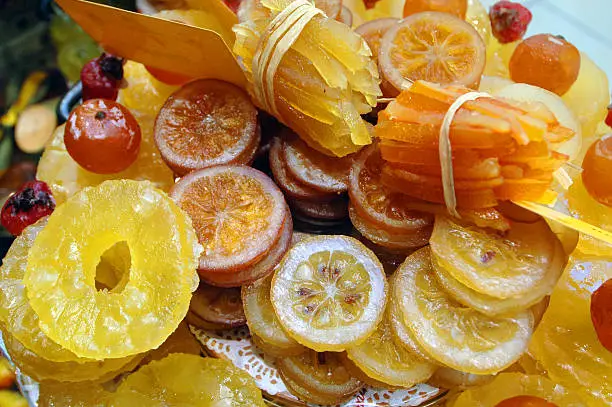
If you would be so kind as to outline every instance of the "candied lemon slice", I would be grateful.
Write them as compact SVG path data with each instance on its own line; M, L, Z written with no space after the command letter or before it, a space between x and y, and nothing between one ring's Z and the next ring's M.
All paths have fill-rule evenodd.
M374 333L364 342L357 346L347 349L346 353L349 359L354 362L356 366L373 379L394 386L407 388L426 380L435 372L436 366L424 361L420 357L409 352L402 347L396 345L392 338L391 323L386 317L379 325Z
M270 343L266 342L255 334L251 333L251 339L254 345L266 355L271 356L277 358L299 355L307 351L308 349L298 344L298 346L285 348L278 347Z
M24 282L32 309L38 314L41 330L55 342L79 356L95 359L116 358L137 354L157 347L171 334L187 312L192 291L195 272L201 250L190 220L165 194L147 182L123 180L105 182L99 186L85 189L57 208L49 218L47 226L39 234L30 250ZM131 255L131 265L125 285L109 291L97 289L95 285L96 266L105 250L121 241L127 242Z
M496 377L493 375L479 375L467 373L446 367L440 367L429 380L428 384L441 388L459 390L463 390L470 387L482 385L491 381Z
M530 353L540 362L551 378L566 387L579 392L591 406L612 405L612 393L610 385L612 381L612 353L600 343L591 318L591 294L612 276L612 264L609 257L595 257L574 253L564 274L552 294L549 307L537 329L530 344Z
M431 240L431 249L437 263L443 267L449 274L464 285L480 293L501 299L526 295L544 280L554 257L556 238L544 220L530 223L511 222L510 232L503 235L493 232L488 232L483 229L463 224L446 216L437 216Z
M432 263L437 279L451 297L463 305L476 309L484 314L492 316L497 315L505 315L524 310L537 304L546 296L550 294L561 275L566 261L566 257L561 244L558 240L555 244L555 254L551 263L546 273L540 282L534 286L532 290L521 296L502 299L483 294L468 287L457 280L438 262L436 256L432 257Z
M46 381L39 384L39 397L37 403L38 407L62 407L66 406L75 407L107 407L112 394L106 391L98 384L87 382L83 382L76 385L59 382L50 381Z
M584 407L585 405L580 399L546 377L516 373L502 373L491 382L487 384L467 390L456 399L452 407L495 407L499 406L536 407ZM516 398L522 395L524 400L532 402L521 404ZM513 398L516 404L499 404Z
M363 342L376 328L383 316L387 297L387 285L383 267L374 254L356 239L344 236L321 236L301 242L290 249L279 266L272 282L271 293L272 304L283 328L298 342L316 351L340 351Z
M428 247L419 250L407 258L397 271L393 280L392 295L405 325L410 330L418 344L430 355L442 364L464 372L478 374L488 374L500 371L514 363L526 349L533 330L533 317L529 310L506 317L488 317L472 309L464 307L450 298L436 280L431 263L431 251Z
M240 407L265 407L261 392L257 387L253 379L245 372L236 367L230 361L184 354L173 354L161 360L152 362L141 368L135 373L127 377L120 385L109 407L131 407L136 406L159 407L171 406L192 407L219 407L223 406Z

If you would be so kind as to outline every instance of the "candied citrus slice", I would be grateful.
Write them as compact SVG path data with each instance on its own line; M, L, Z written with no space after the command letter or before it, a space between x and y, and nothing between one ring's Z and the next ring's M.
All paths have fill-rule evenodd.
M245 151L252 150L252 144L259 144L259 135L256 109L245 92L232 84L217 80L203 79L188 83L172 94L164 104L157 117L155 125L155 141L165 162L179 175L184 175L192 171L216 165L229 163L244 164L252 159L245 160L240 158Z
M317 353L312 350L301 355L283 358L277 361L277 366L285 384L300 397L307 401L326 405L337 404L349 398L363 387L363 383L351 376L342 363L340 354L332 352Z
M200 284L199 288L194 293L190 305L190 311L203 320L228 327L235 327L245 325L246 321L241 298L241 293L239 288L221 288L212 286L205 284Z
M321 236L300 242L288 251L273 278L271 292L272 304L283 328L298 342L317 351L340 351L363 342L375 329L383 316L387 294L387 284L382 265L373 253L357 240L349 237L339 236Z
M479 375L467 373L446 367L439 367L427 383L440 388L459 390L464 390L470 387L482 385L491 381L496 377L493 375Z
M566 257L561 243L557 241L555 244L555 253L552 261L545 274L539 282L530 290L525 294L521 296L502 299L483 294L466 286L454 278L437 260L436 256L432 256L432 262L437 279L451 297L463 305L476 309L484 314L492 316L497 315L509 314L529 308L539 303L546 296L550 294L562 274L566 260Z
M102 386L98 384L87 382L82 382L77 385L53 381L44 381L39 384L39 396L37 402L37 407L60 407L64 406L77 407L107 407L112 397L111 393L104 390Z
M425 361L418 356L409 352L403 347L396 345L392 338L391 324L387 316L378 326L375 332L371 335L361 344L347 349L346 353L348 357L359 368L369 376L374 379L392 386L409 388L418 383L426 381L436 371L436 366Z
M296 212L304 216L316 219L327 220L338 220L348 217L348 201L343 197L339 197L327 202L314 202L302 200L297 200L293 199L289 201L291 208Z
M369 376L363 371L352 361L347 357L346 352L342 352L337 354L339 355L342 363L352 377L354 377L368 386L378 389L390 389L394 387L385 383L378 381L374 379Z
M475 374L488 374L500 371L514 363L525 350L533 330L533 318L529 310L506 317L488 317L472 309L463 307L449 297L435 279L431 261L431 251L428 246L409 256L396 273L393 280L392 294L404 323L413 335L418 344L430 355L443 364L454 369Z
M188 311L197 263L201 250L189 218L165 194L147 182L122 180L104 182L99 187L86 188L58 207L49 218L47 225L39 234L30 250L24 282L32 309L38 314L40 329L55 342L79 356L95 359L116 358L137 354L159 346L172 332ZM109 291L95 289L96 266L105 250L121 241L127 242L131 256L131 265L126 284Z
M398 308L397 301L390 297L388 308L388 317L391 328L392 338L398 347L402 347L412 354L417 356L421 359L431 364L439 364L439 362L430 355L428 355L418 343L410 330L404 323Z
M450 14L437 12L424 12L409 16L388 30L382 38L379 54L379 65L384 77L397 89L407 89L414 80L424 80L444 84L460 84L469 87L477 87L485 65L485 43L476 30L468 23Z
M305 348L287 334L284 330L278 318L275 313L271 300L271 287L273 275L270 275L251 284L242 287L242 299L244 306L244 310L251 333L272 346L285 350L294 351L298 354L303 352Z
M439 265L462 284L482 294L502 299L527 295L545 278L553 260L558 240L545 221L530 223L511 222L510 231L504 235L463 224L446 216L437 216L431 240L432 253Z
M453 407L553 407L578 407L585 406L584 402L570 392L544 376L528 375L520 373L502 373L490 382L481 386L468 389L455 400ZM522 405L517 399L513 403L503 404L508 400L517 398L522 395L525 401Z
M297 347L292 347L284 348L276 346L267 342L260 338L256 335L251 332L251 339L254 345L262 351L266 355L271 356L276 358L280 358L289 356L293 356L301 354L307 351L307 348L300 345Z
M282 194L271 179L259 171L249 167L232 165L224 165L209 168L194 172L184 177L171 189L170 196L191 218L200 242L204 247L204 252L200 260L199 268L201 271L222 272L240 271L261 260L280 237L286 214L286 204Z
M215 407L219 406L246 407L265 407L261 392L254 381L247 373L236 367L230 361L184 354L172 354L162 360L151 362L126 378L121 384L117 390L110 405L114 407L142 406L157 407L171 406L194 407Z

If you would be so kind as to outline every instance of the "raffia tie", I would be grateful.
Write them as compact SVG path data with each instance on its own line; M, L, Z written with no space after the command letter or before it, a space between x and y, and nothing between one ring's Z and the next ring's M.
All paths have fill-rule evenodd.
M440 130L439 137L439 153L441 168L442 182L444 198L448 212L453 216L460 218L457 208L457 201L456 197L452 156L452 150L450 138L450 128L455 116L461 107L466 103L481 98L493 98L490 94L482 92L469 92L457 98L450 106L444 117Z
M254 87L257 99L268 112L278 117L279 115L276 107L274 91L274 78L281 61L283 57L299 37L308 23L317 15L324 15L322 11L316 8L310 0L296 0L290 4L273 19L260 39L253 60L253 71Z

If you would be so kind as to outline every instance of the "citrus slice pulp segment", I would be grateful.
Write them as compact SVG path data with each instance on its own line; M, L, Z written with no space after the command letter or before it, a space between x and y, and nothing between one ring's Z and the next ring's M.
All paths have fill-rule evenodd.
M307 351L307 348L300 345L296 347L290 347L286 348L278 347L263 340L256 335L251 332L251 339L254 345L266 355L276 358L281 358L289 356L294 356L299 355Z
M112 396L110 392L105 391L101 385L89 382L83 382L76 385L53 381L45 381L39 384L39 396L37 402L38 407L58 407L62 406L79 407L106 407L108 402Z
M109 407L123 407L140 405L154 407L173 406L194 407L232 406L239 407L265 407L261 392L257 387L253 379L245 372L236 367L230 361L184 354L173 354L161 360L152 362L141 368L135 373L127 377L120 385L111 402Z
M546 273L540 281L529 291L525 295L503 299L498 298L483 294L464 285L453 277L437 260L435 255L432 256L432 263L436 277L441 285L452 298L467 307L473 308L484 314L489 316L510 314L527 309L537 304L546 296L550 294L562 274L566 260L565 254L560 242L555 242L555 253L552 261Z
M514 363L525 350L533 330L533 317L529 311L518 313L508 317L488 317L476 311L462 306L451 299L433 277L430 248L423 248L408 257L394 276L393 297L398 303L399 311L405 325L412 333L418 344L429 354L441 363L457 370L477 374L488 374L500 371Z
M287 334L284 330L278 318L275 313L271 300L271 287L273 275L270 275L251 284L242 287L242 298L248 326L250 331L264 342L281 349L302 350L306 349Z
M318 350L340 351L363 342L374 330L382 318L387 298L387 285L382 265L372 252L355 239L344 236L321 236L300 242L288 251L273 278L271 292L272 304L283 328L298 342L312 349Z
M188 83L170 96L161 109L155 122L155 141L165 161L177 174L182 175L192 171L216 165L233 162L254 143L258 143L257 118L257 111L246 93L234 85L219 80L203 79Z
M194 172L182 178L171 190L170 196L192 219L199 241L204 247L204 253L200 259L199 270L206 272L225 272L240 271L258 262L280 237L286 214L286 205L283 195L270 178L259 171L252 168L243 166L223 165L208 168Z
M297 200L293 199L289 201L291 208L296 212L304 216L324 220L334 220L343 219L348 216L348 201L343 197L339 197L328 202L314 202L302 200Z
M470 87L477 87L485 65L485 44L476 30L468 23L447 13L431 12L424 12L409 16L388 30L382 38L378 59L383 76L397 89L406 89L413 81L421 79L442 84L456 83Z
M240 289L236 288L221 288L210 286L206 284L200 284L200 287L193 294L190 305L190 311L202 319L209 322L216 324L224 325L228 327L234 327L241 326L246 324L246 318L244 314L241 297Z
M40 327L51 339L78 356L95 359L116 358L137 354L159 346L172 332L187 312L193 288L194 273L201 250L189 219L166 194L146 182L123 180L103 182L99 187L86 188L58 207L49 218L47 226L39 234L30 251L24 282L32 308L38 314ZM96 266L105 250L124 240L130 249L131 265L127 282L120 291L97 290L95 286Z
M510 232L503 235L468 226L444 216L437 216L431 240L432 251L438 263L452 276L464 285L483 294L502 299L526 295L544 279L554 257L556 244L558 240L545 221L530 223L511 222Z
M379 325L374 333L367 338L362 344L347 349L346 353L349 359L366 374L376 380L394 386L409 388L418 383L424 382L434 373L436 366L427 362L405 350L405 348L396 345L392 338L391 323L386 317Z

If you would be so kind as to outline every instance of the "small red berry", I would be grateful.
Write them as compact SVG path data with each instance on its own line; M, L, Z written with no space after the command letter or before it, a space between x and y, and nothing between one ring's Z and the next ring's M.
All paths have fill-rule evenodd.
M612 279L609 279L600 286L592 295L590 309L592 322L599 340L603 347L612 353Z
M607 125L610 127L612 127L612 103L609 107L608 105L608 112L605 121L606 125Z
M19 235L28 226L33 224L41 218L51 214L54 210L56 204L51 191L47 184L41 181L28 181L21 188L8 198L2 209L0 217L2 225L13 235Z
M104 53L102 55L88 62L81 70L82 94L83 101L96 98L100 98L110 100L116 100L119 89L123 81L123 60L115 56Z
M380 0L363 0L363 2L365 6L365 8L369 10L370 9L374 8L376 5Z
M489 14L493 33L500 43L504 44L516 41L523 38L532 19L532 14L527 8L520 4L509 1L501 0L491 7Z

